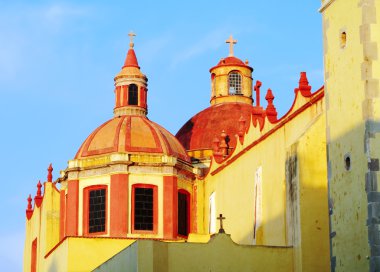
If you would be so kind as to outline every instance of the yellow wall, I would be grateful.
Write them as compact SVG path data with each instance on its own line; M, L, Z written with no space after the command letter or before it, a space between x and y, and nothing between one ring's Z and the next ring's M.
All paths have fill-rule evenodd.
M30 271L31 265L31 251L32 243L37 237L37 271L46 271L45 268L44 255L48 252L59 242L59 231L60 227L59 220L60 195L51 182L46 182L44 185L44 195L42 203L39 208L35 206L32 217L28 220L26 220L26 236L24 250L24 271Z
M146 240L140 240L135 243L118 254L113 258L93 271L133 271L156 272L179 271L183 272L206 271L213 271L226 272L237 271L241 272L256 271L293 271L293 262L292 257L293 251L291 247L267 247L247 246L235 245L227 234L220 234L213 237L207 244L191 243L167 243L158 241Z
M377 191L377 181L371 184L371 180L380 179L379 172L373 172L368 170L368 162L373 158L379 159L380 155L379 143L380 139L380 90L379 86L380 66L378 55L380 51L380 1L336 0L322 2L324 49L326 104L328 156L329 160L329 194L332 211L331 222L332 266L336 266L336 271L368 271L370 262L377 260L371 258L368 240L379 234L372 231L368 232L367 222L368 212L367 191ZM351 169L346 170L344 159L348 154L351 159ZM341 32L346 32L346 42L344 47L341 38Z
M49 255L43 259L44 267L45 268L37 271L59 271L66 272L64 271L76 272L91 271L98 266L128 246L135 242L135 240L125 239L103 238L90 238L68 237Z
M209 197L214 191L216 195L216 214L225 216L224 228L235 243L250 245L254 244L276 246L295 246L294 257L296 264L296 271L327 271L329 267L329 243L328 216L326 155L325 148L325 120L323 98L286 123L263 141L260 142L247 151L242 151L247 145L258 139L277 125L271 125L267 120L262 132L252 125L245 138L243 146L238 146L232 155L226 161L220 165L213 161L210 172L204 180L198 180L196 184L204 190L200 196L203 209L203 222L199 222L198 227L203 233L207 233L209 224ZM256 234L256 242L253 237L254 229L255 197L255 175L258 168L262 168L262 223ZM291 185L289 179L289 161L291 156L296 156L296 177ZM310 100L299 95L290 115ZM219 172L213 172L224 165L230 160L233 162ZM234 156L241 151L242 155L235 160ZM292 201L289 195L291 190L295 195Z

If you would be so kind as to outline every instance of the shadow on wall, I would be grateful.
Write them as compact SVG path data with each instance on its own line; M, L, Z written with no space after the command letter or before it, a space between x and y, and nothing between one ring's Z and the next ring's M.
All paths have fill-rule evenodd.
M380 122L373 122L369 121L361 126L357 126L332 140L328 143L329 190L330 228L331 265L333 269L348 271L377 271L380 267L376 260L380 257L380 253L377 249L380 245L378 213L379 214L380 195L378 191L380 148Z

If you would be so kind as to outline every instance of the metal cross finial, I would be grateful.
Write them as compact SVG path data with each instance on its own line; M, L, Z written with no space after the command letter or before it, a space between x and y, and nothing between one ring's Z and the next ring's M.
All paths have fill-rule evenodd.
M218 221L219 219L220 221L220 226L219 233L225 233L224 229L223 228L223 220L226 219L221 213L218 218L217 216Z
M129 44L131 49L132 48L134 47L133 38L133 37L137 35L132 31L127 35L130 37L130 44Z
M229 43L229 56L234 56L233 47L233 45L237 43L237 40L234 40L232 36L231 34L228 40L226 40L226 43Z

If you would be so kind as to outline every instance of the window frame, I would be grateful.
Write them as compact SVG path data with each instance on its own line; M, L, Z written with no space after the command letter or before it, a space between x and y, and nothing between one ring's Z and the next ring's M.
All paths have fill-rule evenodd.
M191 229L190 227L191 225L191 220L190 222L191 217L191 213L190 215L191 209L191 204L190 199L191 201L191 195L187 190L183 189L179 189L178 192L178 194L182 194L186 196L187 206L187 233L189 234L185 235L181 234L178 232L178 227L177 230L177 234L179 237L183 237L187 238L190 233ZM179 210L176 212L178 212L177 219L179 221ZM178 204L179 202L179 197L178 199ZM177 223L179 227L179 223L180 222Z
M132 185L131 196L131 233L136 234L157 234L158 232L158 186L150 184L144 184L138 183ZM136 230L134 225L135 219L135 192L136 188L144 188L144 189L148 188L153 189L153 230Z
M128 106L138 106L139 104L139 86L135 84L129 84L128 87L128 100L127 102ZM131 86L135 86L136 88L136 104L131 104L131 92L135 90L130 89L133 87Z
M92 185L94 186L89 186L84 188L83 191L83 234L87 236L95 236L100 235L107 234L108 230L108 185ZM93 191L98 190L102 190L100 189L105 189L105 230L101 232L89 232L89 201L90 192Z
M240 72L236 70L234 70L228 73L228 94L231 95L243 95L243 80L242 76ZM236 87L234 88L235 90L235 92L233 93L230 92L230 76L233 74L235 74L239 76L240 78L240 91L238 92L236 91Z

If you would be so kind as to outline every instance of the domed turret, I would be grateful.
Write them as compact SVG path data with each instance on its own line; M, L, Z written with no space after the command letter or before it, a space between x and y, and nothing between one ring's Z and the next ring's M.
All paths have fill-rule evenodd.
M132 32L129 34L130 38L130 47L127 54L122 70L118 73L114 79L115 83L115 103L114 114L116 117L128 114L137 115L141 115L145 116L147 113L147 77L141 72L136 56L135 52L133 48L134 47L133 38L136 35Z
M211 77L211 97L210 104L214 105L226 102L239 102L248 104L252 104L252 74L253 68L248 65L248 61L244 62L234 56L233 45L237 43L237 40L234 40L231 35L230 38L225 42L230 44L230 49L229 56L221 59L217 65L210 69Z
M229 149L233 149L236 145L236 140L235 135L239 133L239 124L238 120L242 117L246 120L250 120L253 109L252 102L252 74L253 68L248 65L248 61L244 62L238 58L234 56L233 45L238 42L231 37L225 42L229 44L229 56L221 59L218 64L210 69L211 77L211 98L210 102L211 106L205 109L194 116L177 132L176 137L186 149L191 157L202 160L212 157L213 140L217 137L224 131L227 135L227 143Z

